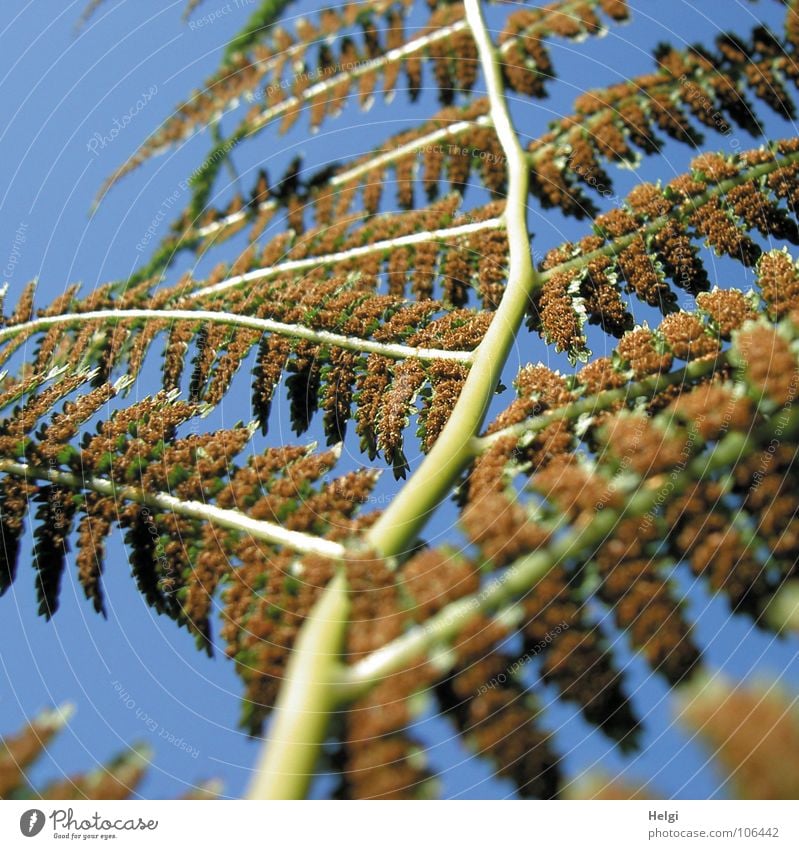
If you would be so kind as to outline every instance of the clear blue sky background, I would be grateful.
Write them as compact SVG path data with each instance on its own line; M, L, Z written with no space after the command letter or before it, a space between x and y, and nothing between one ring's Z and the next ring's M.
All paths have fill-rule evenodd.
M221 48L255 6L243 2L209 26L193 28L181 22L182 1L108 0L92 23L77 36L74 29L83 1L36 0L11 4L0 24L0 95L4 120L0 128L0 270L7 265L20 227L26 236L9 279L12 300L27 279L40 277L40 304L63 291L68 282L83 281L85 290L130 273L144 258L135 248L163 202L199 162L210 141L203 135L123 181L92 218L87 213L100 183L172 109L174 105L216 67ZM149 611L137 593L119 540L109 546L105 580L109 620L96 617L71 575L65 582L60 610L51 623L38 619L27 546L15 588L0 601L0 734L13 730L42 707L72 701L78 713L34 775L51 777L92 767L139 739L155 748L154 766L140 794L163 799L185 792L196 779L220 777L229 796L242 793L258 747L237 728L240 688L231 663L196 653L191 637ZM652 69L651 49L661 40L710 42L720 28L746 33L759 17L779 29L783 7L773 2L634 0L635 21L583 46L554 43L551 51L562 78L547 101L513 103L520 131L534 137L584 89ZM597 767L614 774L624 767L631 779L651 778L667 796L698 799L726 793L704 751L673 723L673 709L666 688L625 652L629 682L649 731L639 756L623 762L604 739L545 689L540 693L570 774ZM319 163L368 151L388 135L435 111L435 97L427 95L411 110L401 92L390 107L379 105L365 117L352 107L312 140L304 140L305 121L284 139L271 130L249 145L237 161L242 171L264 162L277 175L296 151ZM711 666L738 677L774 676L796 692L797 639L777 641L741 620L730 620L724 603L693 587L687 597ZM445 722L425 719L417 730L431 745L431 763L441 771L447 796L484 798L505 797L512 791L458 745ZM637 173L619 175L618 189L624 191L640 179L666 179L684 169L691 152L669 143L664 161L645 161ZM555 214L542 219L534 208L530 221L542 249L588 230ZM145 92L157 90L114 141L95 154L87 147L96 132L105 137ZM509 368L509 379L520 360L551 357L543 347L528 339ZM717 282L747 285L740 267L717 262ZM237 406L234 395L219 414L228 422L249 416L248 400ZM195 21L226 6L221 0L206 0L191 17ZM430 537L447 532L453 516L445 509L428 532ZM792 135L794 128L770 117L766 126L771 136ZM729 149L733 139L750 144L744 135L715 139L718 149ZM288 10L294 14L316 9L317 3L300 2ZM184 749L162 738L168 734L184 739Z

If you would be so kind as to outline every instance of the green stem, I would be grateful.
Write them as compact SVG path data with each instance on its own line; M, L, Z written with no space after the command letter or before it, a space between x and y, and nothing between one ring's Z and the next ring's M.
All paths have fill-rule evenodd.
M331 714L335 707L342 671L339 656L347 624L349 607L345 574L341 570L327 586L305 622L290 657L285 678L273 715L272 724L246 798L270 800L304 798L313 775L320 748L325 739Z
M482 35L476 33L478 48L486 69L492 117L508 161L508 201L505 214L510 256L510 268L506 291L485 337L474 353L473 364L457 403L437 442L395 500L372 528L368 536L369 543L386 556L396 556L409 546L480 446L475 442L492 393L499 380L509 349L521 323L530 294L554 274L573 268L583 267L594 258L616 253L636 239L659 231L674 217L673 213L655 219L634 233L612 241L603 247L538 274L532 269L525 215L528 176L525 158L511 125L501 90L501 73L498 60L484 27L477 0L466 0L467 14L476 17L482 27ZM781 168L799 161L798 151L752 167L732 178L722 181L701 195L686 201L678 210L678 216L687 215L713 198L721 196L745 182L757 180Z
M367 541L386 557L399 555L411 544L431 513L440 503L472 457L471 441L480 429L512 344L527 309L530 296L539 282L532 263L526 217L529 174L527 160L510 119L504 95L500 60L486 29L478 0L465 0L466 15L477 46L488 90L491 118L507 160L508 190L505 218L509 249L509 270L506 291L484 338L474 354L473 364L457 402L441 434L428 455L369 533Z

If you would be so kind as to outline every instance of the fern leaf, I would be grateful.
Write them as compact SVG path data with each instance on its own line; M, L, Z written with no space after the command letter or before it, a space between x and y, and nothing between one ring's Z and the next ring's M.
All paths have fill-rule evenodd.
M628 311L620 298L622 289L667 314L676 308L675 295L669 283L694 293L708 287L707 275L698 256L699 242L747 266L755 265L763 251L748 233L755 229L768 236L796 243L799 235L789 209L782 207L784 197L790 198L793 163L792 142L786 141L769 150L760 150L730 158L704 153L694 160L691 174L676 178L665 188L643 183L630 194L624 207L596 217L595 236L589 236L576 245L568 244L549 253L542 266L542 287L531 321L558 350L568 351L573 359L587 359L583 326L586 319L601 324L616 336L629 327Z
M726 775L725 784L729 784L734 797L740 799L792 799L797 791L795 774L785 767L799 744L799 726L795 702L773 682L758 682L754 685L735 685L725 679L717 679L696 684L680 696L679 721L700 738Z
M761 28L756 28L748 40L728 35L719 37L716 55L696 49L680 50L663 44L656 54L657 71L607 88L587 91L577 99L575 113L554 123L548 133L530 144L529 150L533 167L532 191L546 208L555 206L579 218L596 215L599 210L582 189L588 189L605 198L614 196L612 177L603 169L602 162L634 164L638 155L658 153L662 145L658 130L678 141L695 146L703 141L697 123L727 136L736 124L756 136L763 134L753 106L747 99L747 91L783 115L793 111L793 102L782 84L785 79L797 84L794 44Z
M549 39L586 40L629 16L624 0L562 0L506 13L494 41L477 0L429 3L425 12L410 0L354 2L279 26L290 0L263 0L228 47L219 70L109 179L104 191L137 165L208 128L210 152L186 182L186 206L144 269L85 295L72 285L48 305L38 306L35 280L22 289L0 325L0 533L0 594L15 581L25 521L30 524L40 614L54 615L73 546L77 580L89 604L103 614L103 574L108 537L121 532L138 589L147 604L185 629L206 653L222 645L243 683L242 724L252 735L314 676L308 638L316 632L320 598L341 600L348 626L324 671L334 685L317 717L334 706L340 718L330 735L337 797L426 799L438 792L434 764L414 726L431 706L522 797L555 798L569 791L559 741L537 691L546 686L624 753L639 745L643 720L631 698L621 645L667 685L690 695L707 680L707 644L684 602L685 582L698 583L731 611L774 633L791 628L799 546L796 385L799 381L799 224L799 140L787 139L731 155L699 151L686 174L638 184L620 203L613 203L612 171L662 153L667 138L698 147L705 129L761 135L760 103L783 120L794 118L799 23L792 0L780 35L758 26L746 38L724 32L711 48L658 46L655 71L582 94L569 114L523 148L507 96L544 98L555 75ZM442 109L357 158L310 169L297 155L280 175L262 170L217 202L220 171L239 162L239 145L269 128L284 133L307 111L312 133L354 101L364 110L402 85L413 101L425 86L437 90ZM44 796L123 798L142 777L144 764L135 751L97 772L44 786ZM530 194L538 206L594 221L590 233L542 253L527 231ZM30 795L23 773L39 748L27 733L0 752L0 794ZM352 426L363 453L411 479L392 497L375 490L379 470L339 464ZM230 427L208 426L244 381L249 370L253 420ZM316 426L329 447L272 444L279 400L297 436ZM529 359L525 322L571 365L563 374ZM423 538L425 521L452 495L452 546ZM685 719L702 728L711 709L721 734L739 709L703 704L696 691ZM713 255L741 264L753 289L719 288ZM735 752L760 762L740 730L714 741L727 765ZM165 278L163 272L184 248L212 270ZM247 246L231 259L210 253L247 226ZM300 736L322 749L326 728L299 719ZM513 347L521 358L512 393L504 400L507 360ZM161 355L160 383L129 397L134 382L149 380ZM604 357L588 350L595 337L609 341ZM468 209L466 188L476 183L482 195ZM487 96L473 96L479 69ZM610 794L644 792L613 783ZM642 304L650 322L635 323Z
M297 39L280 29L269 46L263 44L252 60L239 53L235 74L226 65L223 72L207 82L202 94L178 108L175 119L167 123L138 150L106 183L101 194L127 173L238 104L242 98L261 88L264 107L255 102L247 116L222 144L228 154L243 138L249 138L280 118L282 131L289 129L306 106L311 108L312 124L316 128L329 110L338 111L357 82L361 106L368 108L379 75L383 76L385 92L391 94L400 65L406 70L411 97L422 86L422 64L431 60L441 99L449 103L457 90L469 90L475 78L477 60L460 3L435 4L427 24L418 32L404 38L400 27L403 4L385 3L353 4L346 13L321 12L319 26L304 23ZM547 52L539 40L554 35L575 39L603 31L593 9L601 4L598 0L560 0L540 9L516 13L501 49L515 70L508 79L522 91L542 96L538 84L531 86L528 80L551 76L551 67L538 68ZM323 49L316 64L308 63L309 48L321 38L338 41L338 57ZM289 57L295 67L302 63L302 71L294 76L283 77ZM615 20L626 18L626 5L609 7ZM373 19L383 13L387 15L382 33ZM353 29L361 29L363 46L356 46ZM219 161L210 157L205 162L215 170Z

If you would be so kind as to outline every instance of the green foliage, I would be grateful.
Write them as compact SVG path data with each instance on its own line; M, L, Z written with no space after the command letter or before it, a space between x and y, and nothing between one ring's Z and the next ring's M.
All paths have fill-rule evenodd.
M287 7L291 4L294 0L263 0L259 6L251 15L244 28L230 41L225 49L223 61L229 61L239 54L244 53L259 42L263 40L279 19Z

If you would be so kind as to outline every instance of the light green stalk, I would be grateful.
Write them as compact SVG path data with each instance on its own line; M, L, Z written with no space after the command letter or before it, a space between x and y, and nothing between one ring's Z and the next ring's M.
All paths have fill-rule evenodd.
M480 430L510 350L538 281L532 262L527 224L527 203L529 183L528 163L510 119L504 94L499 56L488 34L478 0L465 0L467 20L474 36L487 85L491 118L507 161L507 199L504 217L509 247L509 270L506 290L486 334L474 355L471 368L459 398L439 438L422 463L368 534L368 542L385 556L395 556L404 552L472 458L471 440Z
M531 259L526 217L528 187L527 160L512 126L505 102L499 58L486 29L478 0L466 0L467 20L475 38L488 88L492 120L507 159L508 195L504 218L509 244L509 274L506 292L488 331L474 355L473 365L457 404L436 445L390 507L369 533L368 541L387 556L400 554L473 456L472 438L477 434L537 280ZM336 578L304 625L289 662L288 673L277 705L271 739L265 748L248 798L286 799L304 796L324 739L333 707L351 696L341 688L345 672L330 655L336 652L344 631L347 605L343 577Z

